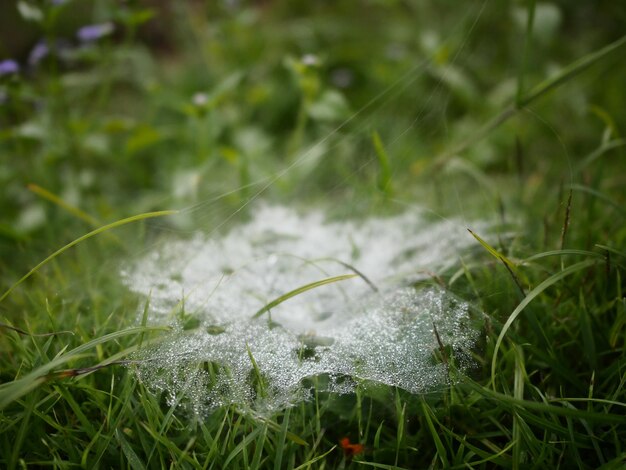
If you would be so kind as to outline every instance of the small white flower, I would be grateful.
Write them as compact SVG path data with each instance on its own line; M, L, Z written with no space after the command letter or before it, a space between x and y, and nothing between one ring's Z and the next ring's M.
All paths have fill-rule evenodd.
M304 54L306 55L302 56L301 61L304 65L310 66L314 66L319 65L320 61L318 57L316 55L312 54Z
M196 106L200 107L205 106L208 102L208 96L206 93L202 92L198 92L193 95L192 100L193 104Z

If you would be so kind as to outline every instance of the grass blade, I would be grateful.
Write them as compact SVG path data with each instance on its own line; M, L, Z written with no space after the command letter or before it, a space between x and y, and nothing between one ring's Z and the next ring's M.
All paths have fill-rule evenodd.
M626 44L626 35L604 47L585 56L573 62L567 66L559 73L541 83L516 101L516 103L510 105L489 121L469 138L452 149L436 158L433 164L434 169L441 168L453 157L464 151L490 134L490 133L512 117L519 113L519 111L550 91L567 82L608 55Z
M376 468L387 470L406 470L402 467L401 467L394 465L390 465L372 462L364 461L358 461L359 466L360 465L364 465Z
M262 427L257 427L246 435L243 438L233 449L227 457L224 463L222 468L229 468L229 464L242 453L243 456L245 448L249 445L249 443L254 440L257 436L264 428Z
M134 327L128 329L117 331L92 340L72 350L65 354L60 355L51 361L36 369L21 378L0 386L0 410L4 408L9 404L33 390L48 379L48 373L57 367L67 362L92 348L107 342L126 336L142 333L148 331L161 331L169 328L161 327Z
M515 359L514 382L514 397L519 400L523 400L524 394L524 381L525 377L524 362L524 356L522 348L514 346ZM512 464L514 469L519 469L523 463L522 458L522 420L517 413L513 413L512 443L514 443L513 452L512 454L513 458Z
M14 331L21 335L35 337L47 337L60 335L67 334L74 335L74 332L67 330L45 333L31 333L20 328L7 324L0 322L0 329L6 329Z
M284 451L286 436L288 431L290 414L291 409L287 408L283 415L283 419L278 436L278 439L276 445L276 459L274 463L274 470L280 470L282 465L282 459Z
M531 256L523 260L521 264L527 264L540 259L553 256L578 255L585 256L590 258L603 259L603 254L596 252L586 250L570 249L564 249L562 250L553 250L540 253Z
M518 407L529 411L533 411L545 413L549 415L555 415L596 422L603 424L626 424L626 416L623 414L615 414L582 410L570 407L562 407L534 401L518 399L509 395L494 391L475 382L470 379L466 379L465 382L471 390L475 391L486 398L491 399L499 403L503 403L513 407Z
M512 261L492 247L483 239L470 229L468 228L469 233L493 256L497 259L501 261L511 269L515 267L515 265Z
M310 465L326 457L327 456L336 449L336 445L332 447L329 450L324 453L320 455L315 457L309 461L305 462L294 469L295 470L302 470L306 468L310 467ZM359 461L359 465L363 462Z
M27 187L30 191L60 207L76 217L82 220L93 227L98 227L101 223L101 222L84 211L72 205L53 193L33 183L27 185Z
M626 35L600 49L584 56L568 65L559 73L553 77L548 79L541 83L523 97L519 103L519 107L526 106L550 91L573 78L594 64L608 55L626 44Z
M151 218L167 216L178 212L174 210L165 210L167 211L148 212L122 219L98 228L78 238L59 249L46 258L34 267L8 289L0 298L0 302L10 295L10 293L43 266L55 258L74 246L94 236L112 229L134 222Z
M390 196L392 192L392 175L389 155L388 154L377 131L372 132L372 141L377 155L380 168L377 183L378 189L383 192L385 196Z
M524 88L524 78L528 63L528 58L530 53L532 34L533 27L535 16L536 4L536 0L530 0L528 8L528 14L526 31L525 35L524 50L518 76L516 102L518 106L521 104L523 98Z
M612 206L618 213L624 217L626 217L626 210L624 210L623 206L604 194L599 191L580 184L572 184L570 187L571 190L574 190L591 195Z
M561 233L560 244L560 248L562 251L565 247L566 237L571 220L571 212L572 198L573 192L570 187L569 195L567 201L565 212L564 220Z
M256 378L257 382L256 386L257 392L261 397L266 398L267 396L266 388L267 388L266 380L259 367L250 349L248 344L246 342L246 347L249 359L253 367L254 374Z
M289 292L268 303L254 314L252 318L257 318L289 299L312 289L325 285L357 277L357 274L346 274L323 279L300 287Z
M495 375L497 360L497 355L502 342L505 336L512 324L529 303L550 286L569 275L596 264L597 260L586 260L575 264L551 276L528 293L527 295L511 314L504 325L497 339L493 354L491 369L491 376L493 385L495 388Z
M447 452L438 432L435 428L434 424L431 418L432 411L422 398L422 407L427 424L432 438L436 447L439 458L444 468L448 468L450 465L447 458Z

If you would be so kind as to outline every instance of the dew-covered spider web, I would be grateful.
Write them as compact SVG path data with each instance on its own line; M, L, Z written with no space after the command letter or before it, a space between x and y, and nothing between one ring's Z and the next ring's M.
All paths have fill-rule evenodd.
M361 107L326 129L314 143L279 161L263 153L262 133L255 126L234 133L233 140L248 157L246 171L255 177L238 187L218 178L210 181L219 197L206 202L198 201L180 218L185 239L167 239L157 247L128 262L121 273L126 286L147 300L147 324L172 326L174 332L136 353L132 367L145 386L164 395L170 405L185 404L197 413L232 404L271 412L309 399L314 389L346 394L367 384L383 384L419 394L449 384L454 374L463 373L471 364L469 358L479 331L468 304L440 287L439 275L455 267L475 241L466 231L465 197L453 184L447 196L456 203L464 220L442 217L435 220L412 199L412 190L391 192L395 176L385 158L404 159L404 166L419 175L424 161L435 158L423 141L410 137L417 128L419 135L448 139L447 113L453 89L465 79L455 61L463 54L487 3L478 1L442 37L430 28L415 32L420 51L413 65L397 68L399 76ZM378 121L408 106L412 112L373 151L371 132L390 123ZM202 177L195 169L174 177L180 198L193 196ZM327 206L355 204L354 218L333 219L311 199ZM414 34L389 46L386 60L404 62L408 53L401 41L411 43ZM376 211L396 215L370 216L362 197L386 201L392 208ZM219 199L242 196L235 209L223 214ZM431 92L417 97L407 92L432 82ZM315 66L318 56L305 53L301 67ZM471 166L461 162L456 168L478 181ZM489 231L490 223L473 220L472 227ZM367 135L367 153L357 141ZM203 231L202 219L215 221ZM324 280L332 280L312 288L303 288ZM410 207L398 215L398 204ZM379 173L378 183L371 184L375 172ZM298 198L309 189L313 194ZM145 320L140 310L137 322Z
M449 383L449 370L444 355L450 353L461 372L468 364L468 354L477 337L467 304L452 297L441 288L415 288L417 281L428 279L457 261L458 256L473 239L456 221L432 222L416 211L385 218L371 218L359 221L328 221L321 211L298 212L285 207L268 205L259 207L251 220L236 226L222 236L196 236L193 240L168 243L124 271L124 278L129 288L150 298L148 323L174 325L177 330L161 343L138 353L137 375L152 389L165 393L170 403L187 402L199 412L231 403L272 411L310 397L312 379L324 375L326 391L351 392L359 381L381 383L418 393ZM265 306L289 292L324 278L357 273L354 277L314 288L292 297L254 317Z

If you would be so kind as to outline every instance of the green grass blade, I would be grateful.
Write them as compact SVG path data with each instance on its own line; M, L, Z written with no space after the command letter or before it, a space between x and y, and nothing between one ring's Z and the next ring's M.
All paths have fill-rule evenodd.
M422 398L422 407L427 424L432 438L435 444L439 458L444 468L448 468L450 465L447 458L447 453L444 445L435 427L431 417L432 412L430 408Z
M62 335L67 334L74 335L74 332L67 330L51 332L43 333L32 333L16 327L11 325L0 322L0 329L7 329L16 332L21 335L33 337L46 337Z
M53 193L35 184L31 183L27 187L30 191L47 200L60 207L71 214L87 223L93 227L97 227L101 225L101 222L82 210L70 204L60 197Z
M512 407L518 407L530 411L545 413L548 415L554 415L596 422L603 424L626 424L626 415L582 410L569 407L556 406L544 403L528 400L521 400L509 395L494 391L471 380L466 378L464 382L470 389L489 399L493 400L498 403L506 404ZM555 402L562 401L557 399Z
M598 403L613 406L617 406L626 407L626 403L620 402L613 400L594 398L582 397L578 397L570 398L564 397L566 398L554 398L550 401L557 402L573 402L594 403Z
M611 150L622 147L626 146L626 139L617 139L604 143L599 147L582 160L576 166L576 173L581 171L602 156Z
M287 427L284 423L280 425L276 422L266 418L261 415L255 415L255 419L266 424L268 428L275 432L280 433L286 428L285 435L286 439L290 440L290 441L302 446L309 446L308 442L292 432L288 431L288 427L289 423L287 419Z
M480 129L469 138L436 158L433 164L433 168L437 169L442 167L453 157L464 151L484 138L512 117L518 114L519 111L550 91L567 82L600 60L621 47L626 44L626 36L622 36L621 38L596 51L589 54L573 62L567 66L557 75L546 80L524 95L513 104L508 106L497 115L490 120Z
M606 245L600 244L596 244L597 247L612 253L626 258L626 252L623 252L615 248Z
M544 258L554 256L577 255L586 256L590 258L603 259L603 254L596 252L584 250L572 249L564 249L560 250L553 250L535 254L523 260L521 264L525 264Z
M357 274L349 274L345 275L341 275L324 279L302 286L287 293L268 303L254 314L252 318L257 318L289 299L312 289L333 283L357 277Z
M526 71L528 64L528 60L530 53L532 34L533 27L535 16L536 4L536 0L530 0L528 8L528 14L527 25L525 34L524 49L521 63L518 75L516 102L518 106L521 105L524 91L524 80Z
M597 370L598 365L597 348L593 334L594 330L591 315L587 307L585 299L585 293L582 288L579 291L579 306L576 310L579 317L580 330L582 339L583 353L582 355L588 364L589 368L594 371Z
M118 429L115 429L115 435L117 440L121 447L122 451L128 462L128 463L133 470L144 470L145 467L137 455L128 442L124 437L122 432Z
M512 261L492 247L483 239L470 229L468 228L469 233L493 256L504 263L510 268L515 268L516 265Z
M603 465L597 468L600 470L622 470L624 467L624 462L626 462L626 452L622 452L620 455Z
M274 470L280 470L282 465L282 459L284 451L286 436L288 431L290 414L291 409L287 408L283 415L283 419L278 436L278 439L276 445L276 458L274 462Z
M259 367L250 349L248 344L246 342L246 348L249 359L253 367L254 374L257 380L257 392L261 397L266 398L267 396L266 388L267 388L266 380Z
M262 431L257 438L257 442L255 443L255 447L253 457L250 466L251 469L257 469L261 468L261 462L263 455L264 448L264 444L267 439L267 432L268 428L266 424L262 426Z
M322 454L306 462L305 462L294 469L295 470L302 470L309 467L314 463L326 457L327 456L336 449L336 445L332 447L329 450ZM360 464L364 462L359 461L359 465Z
M390 196L392 192L392 174L389 155L388 154L377 131L372 132L372 140L379 164L379 174L377 184L379 190L383 192L386 196Z
M5 408L9 404L28 393L47 380L47 374L55 368L69 361L92 348L110 341L126 336L136 334L140 334L147 331L162 331L169 328L164 327L134 327L128 329L117 331L92 340L64 354L61 354L51 361L32 371L23 377L12 382L7 383L0 386L0 410Z
M386 470L406 470L405 468L394 465L383 464L379 463L363 461L358 461L358 464Z
M570 80L600 60L626 44L626 35L598 50L588 54L566 66L561 72L541 83L523 97L519 103L520 107L526 106L545 94Z
M144 213L119 220L96 229L76 239L53 253L38 264L29 271L20 279L9 288L0 298L0 302L10 295L10 293L44 265L74 246L94 236L112 229L134 222L151 218L167 216L178 212L170 209L165 211L161 211Z
M621 204L618 203L599 191L580 184L571 184L570 188L577 191L591 195L610 205L618 212L623 216L626 217L626 211Z
M250 442L256 439L257 435L262 431L263 427L257 427L246 435L243 438L233 449L228 456L225 461L222 468L228 468L230 463L241 454L243 455L244 449L248 446Z
M499 335L496 342L493 354L491 369L491 376L493 385L495 388L495 375L497 360L497 355L502 342L507 332L515 320L526 307L526 306L546 289L562 279L570 275L595 264L597 260L586 260L575 264L551 276L529 292L508 318Z
M525 377L523 349L514 345L513 350L515 357L514 382L514 397L519 400L523 400L524 394L524 381ZM522 420L517 413L513 413L512 443L514 443L512 455L513 459L512 463L514 469L519 469L523 463L522 460Z

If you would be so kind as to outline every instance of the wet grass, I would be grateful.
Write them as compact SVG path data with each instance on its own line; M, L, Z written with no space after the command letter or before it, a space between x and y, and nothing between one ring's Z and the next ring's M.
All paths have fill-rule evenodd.
M441 4L423 8L408 3L407 9L369 4L357 21L339 21L355 15L347 6L317 7L308 15L282 6L225 11L211 5L197 11L174 7L176 52L150 51L132 38L112 38L77 52L79 60L69 65L51 59L29 74L1 78L2 91L10 97L0 111L3 197L0 201L0 467L182 468L623 468L626 463L626 288L624 140L625 67L616 57L623 52L623 17L610 5L555 6L562 18L552 31L546 5L530 2L533 19L515 29L516 6L475 2L467 14ZM497 234L475 232L476 248L427 282L444 286L486 315L482 338L474 352L475 367L449 387L418 396L388 386L361 383L354 394L338 395L315 391L311 400L266 417L238 406L225 406L198 420L145 387L128 360L133 350L160 339L162 332L137 324L137 315L150 305L128 292L119 279L119 262L137 257L164 236L187 236L228 227L253 211L255 198L311 204L325 203L331 216L394 212L415 205L431 208L435 217L498 220ZM433 29L440 47L431 48L426 30L444 11L447 23ZM443 349L436 354L455 377L454 359ZM163 209L180 209L178 215L147 219ZM122 67L143 71L128 78L116 75ZM583 19L590 15L603 33L593 32ZM352 85L341 89L339 79L352 72ZM131 28L128 17L115 16L119 28ZM385 13L390 24L369 21ZM259 44L263 44L265 61L259 64ZM54 24L46 23L43 34L51 35ZM319 65L303 53L316 52ZM97 15L118 11L109 5ZM224 34L234 41L215 41Z

